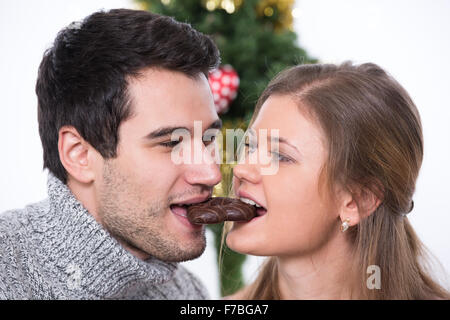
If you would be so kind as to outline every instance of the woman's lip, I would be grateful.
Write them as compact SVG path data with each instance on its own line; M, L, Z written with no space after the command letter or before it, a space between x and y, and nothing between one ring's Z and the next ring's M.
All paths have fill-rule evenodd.
M267 210L264 214L260 215L257 212L257 215L250 220L248 221L234 221L234 223L237 223L239 225L246 225L251 223L254 222L258 221L265 217L267 214Z
M263 208L257 208L256 211L257 217L263 216L267 214L267 210Z
M238 196L240 197L249 199L253 201L265 209L266 209L266 206L263 205L258 201L251 195L245 192L246 191L239 190L238 192Z

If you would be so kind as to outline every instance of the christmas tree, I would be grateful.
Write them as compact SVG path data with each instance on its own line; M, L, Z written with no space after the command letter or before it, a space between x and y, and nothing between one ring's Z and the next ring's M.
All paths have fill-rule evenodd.
M193 27L205 34L212 36L221 53L222 64L232 66L239 76L239 88L237 94L226 108L222 108L220 115L224 123L223 130L223 137L225 137L225 130L229 128L240 128L245 130L252 115L256 100L270 80L279 72L289 66L304 63L313 63L318 61L308 56L306 52L298 46L296 34L292 30L292 9L294 0L136 0L143 9L173 17L178 21L190 23ZM223 224L208 226L214 232L220 272L221 295L226 295L230 294L241 288L244 284L242 269L246 256L232 251L224 245L224 250L220 252ZM231 186L232 168L233 164L226 163L221 166L223 177L222 181L215 189L214 194L218 196L227 196ZM229 156L224 153L224 159Z

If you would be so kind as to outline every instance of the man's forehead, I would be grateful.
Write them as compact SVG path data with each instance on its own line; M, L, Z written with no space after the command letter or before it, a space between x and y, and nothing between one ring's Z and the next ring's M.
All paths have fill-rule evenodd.
M149 88L159 88L168 83L170 84L166 87L171 89L172 91L176 89L171 85L176 84L180 84L188 82L194 84L205 83L209 83L207 78L201 71L195 75L189 75L179 71L176 71L158 67L149 67L139 71L135 74L129 75L126 79L128 90L132 89L136 90L141 89L147 90Z
M185 113L197 113L199 108L207 107L215 111L214 103L208 81L204 75L194 78L188 76L179 72L163 71L157 71L153 70L145 77L140 77L141 80L137 81L136 80L129 82L127 90L129 101L133 106L137 112L142 112L151 111L163 115L177 116L169 114L170 112Z

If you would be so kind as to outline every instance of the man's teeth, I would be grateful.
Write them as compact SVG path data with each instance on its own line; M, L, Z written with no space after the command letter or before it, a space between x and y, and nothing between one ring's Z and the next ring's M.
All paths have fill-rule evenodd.
M250 205L257 206L255 207L260 208L262 207L253 201L253 200L246 198L241 197L240 199L241 201Z

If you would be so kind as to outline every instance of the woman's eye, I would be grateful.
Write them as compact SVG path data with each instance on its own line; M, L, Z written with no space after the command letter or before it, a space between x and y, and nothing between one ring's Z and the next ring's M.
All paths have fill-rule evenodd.
M245 143L246 151L247 149L249 153L253 153L256 149L256 146L254 145L250 145L249 143Z
M272 152L270 153L274 156L273 159L274 160L282 162L292 162L292 160L291 159L280 154L276 152Z

